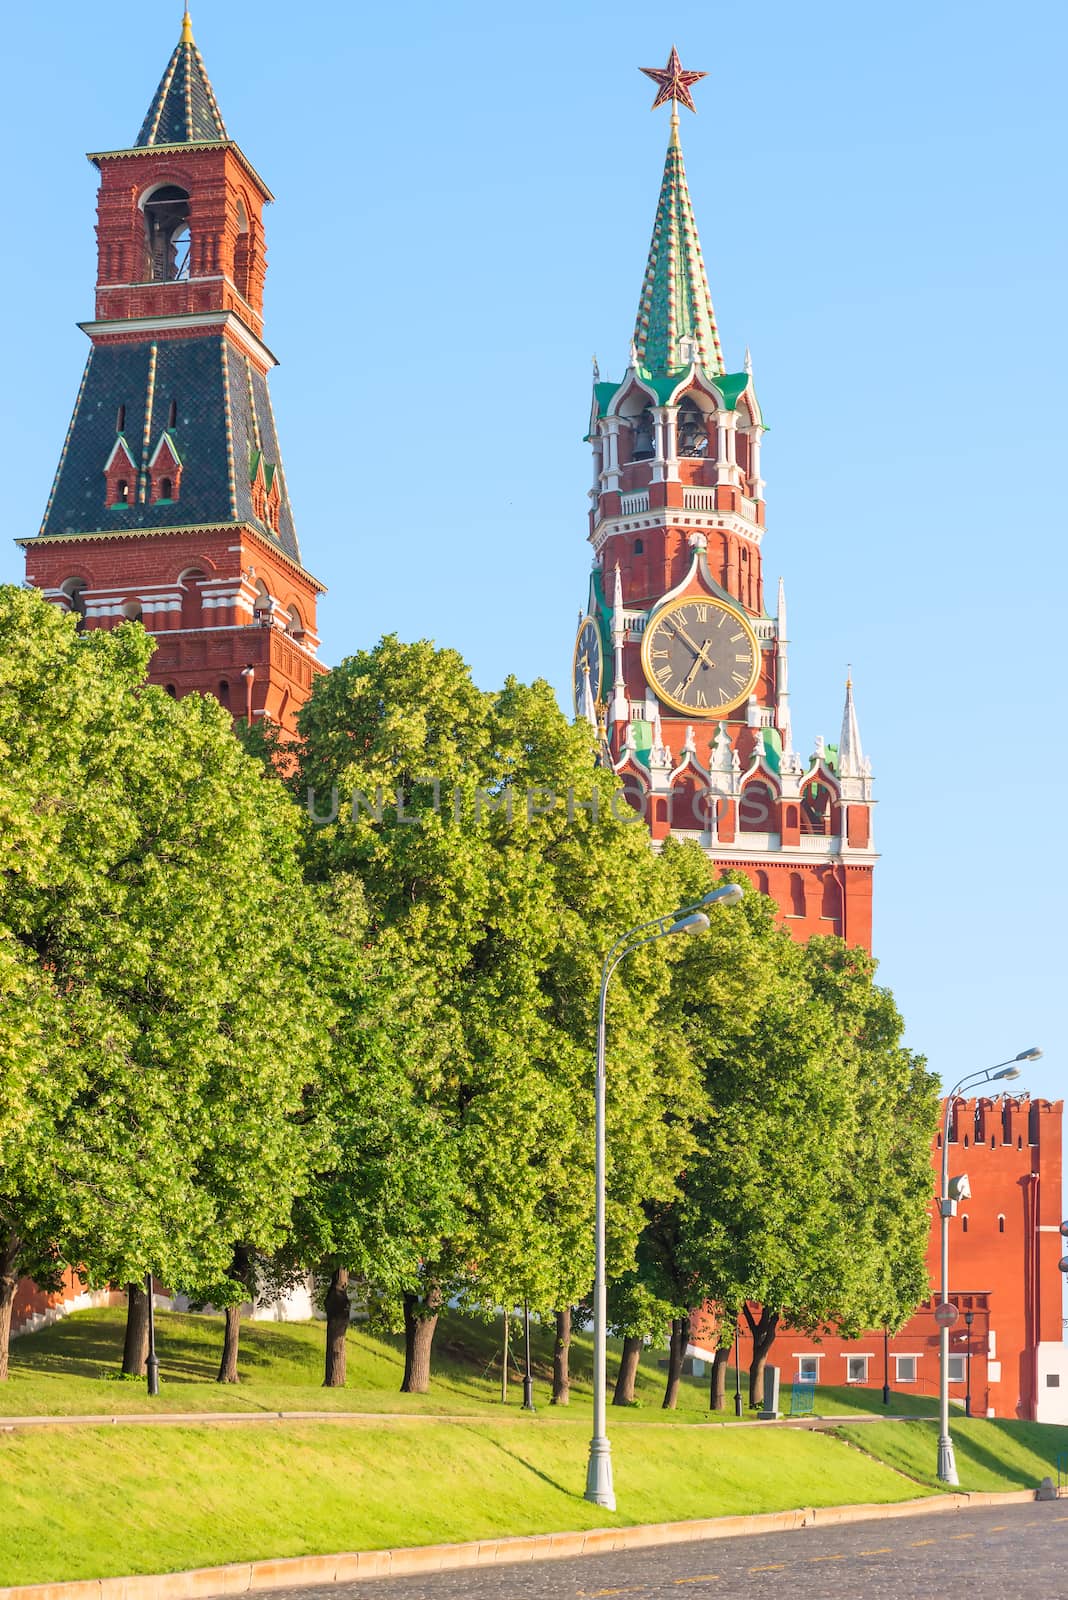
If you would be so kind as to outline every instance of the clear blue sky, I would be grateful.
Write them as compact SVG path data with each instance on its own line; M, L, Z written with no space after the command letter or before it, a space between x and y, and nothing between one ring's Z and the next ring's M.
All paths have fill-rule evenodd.
M683 112L684 152L728 365L737 368L748 343L768 423L766 573L787 578L797 743L837 733L846 663L852 661L863 736L878 779L876 947L915 1044L949 1077L1040 1042L1047 1057L1025 1080L1036 1092L1063 1093L1065 434L1064 6L1045 0L1012 9L980 0L869 6L772 0L757 8L584 3L380 7L196 1L193 26L229 128L279 197L269 214L268 342L282 360L272 389L306 564L331 587L320 614L328 663L390 631L459 647L486 688L510 673L550 678L565 702L574 620L586 591L587 420L591 354L609 377L624 369L669 129L638 66L663 64L674 39L686 66L707 69L695 118ZM86 352L74 322L92 315L95 176L82 153L131 143L180 28L180 3L119 12L64 1L8 10L4 28L5 248L0 258L6 365L0 433L7 538L0 545L0 579L22 580L21 556L9 540L38 528Z

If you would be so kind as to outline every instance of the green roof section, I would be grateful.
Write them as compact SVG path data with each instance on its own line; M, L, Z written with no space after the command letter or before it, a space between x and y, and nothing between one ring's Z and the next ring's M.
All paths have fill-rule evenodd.
M172 54L136 140L134 148L224 142L229 138L202 59L194 41L189 13L185 12L181 37Z
M656 217L634 334L635 364L643 376L662 380L696 363L715 379L724 373L724 363L679 141L677 112L673 112L670 135Z

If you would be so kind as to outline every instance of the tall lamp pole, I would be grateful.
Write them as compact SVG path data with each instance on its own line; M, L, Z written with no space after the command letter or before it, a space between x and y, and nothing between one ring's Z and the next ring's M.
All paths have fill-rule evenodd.
M606 1084L606 1000L609 981L616 967L627 955L644 945L675 934L704 932L711 926L705 909L714 905L737 905L743 897L743 887L732 883L706 894L702 899L675 912L632 928L610 948L602 968L597 1021L595 1097L595 1253L594 1308L594 1417L588 1464L585 1500L614 1511L616 1505L611 1466L611 1449L606 1430L607 1336L605 1140Z
M964 1313L964 1319L966 1326L966 1379L965 1416L970 1418L972 1414L971 1373L972 1343L971 1331L974 1318L974 1311L969 1310Z
M1017 1079L1020 1075L1018 1062L1038 1060L1043 1052L1037 1048L1031 1048L996 1066L964 1077L953 1086L946 1098L942 1132L942 1152L939 1206L941 1229L941 1288L939 1309L939 1380L940 1424L937 1471L938 1480L955 1487L959 1482L949 1424L948 1356L950 1323L955 1319L955 1309L949 1307L948 1270L949 1219L956 1214L957 1200L969 1197L970 1192L966 1176L950 1181L948 1167L948 1136L951 1113L960 1091L987 1082Z

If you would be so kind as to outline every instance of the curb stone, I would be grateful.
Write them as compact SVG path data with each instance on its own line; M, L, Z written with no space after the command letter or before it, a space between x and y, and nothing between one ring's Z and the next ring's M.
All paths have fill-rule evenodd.
M550 1560L654 1546L797 1530L1037 1501L1036 1490L996 1492L962 1492L888 1504L858 1504L728 1516L677 1522L545 1534L397 1549L262 1560L164 1574L0 1587L0 1600L196 1600L304 1586L318 1586L497 1564Z

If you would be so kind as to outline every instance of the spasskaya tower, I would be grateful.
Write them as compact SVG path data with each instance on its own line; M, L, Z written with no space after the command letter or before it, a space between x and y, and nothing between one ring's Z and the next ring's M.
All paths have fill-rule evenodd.
M264 210L272 194L226 129L186 12L181 33L133 146L89 156L100 174L95 318L81 325L92 345L41 529L23 541L29 582L92 629L139 619L158 639L149 677L177 697L194 690L214 695L237 717L271 721L288 733L317 673L316 603L322 588L302 563L268 388L274 357L263 340Z
M785 925L800 939L829 932L870 949L873 854L871 769L863 753L850 681L837 744L818 739L807 757L795 745L789 705L787 620L783 581L768 605L762 567L766 515L760 450L764 426L747 351L742 371L726 370L687 183L679 137L678 104L694 110L690 86L705 74L684 71L674 48L666 69L643 69L659 86L654 105L672 104L669 145L627 372L620 383L595 380L589 436L593 454L590 531L595 561L574 655L575 709L601 731L603 749L658 840L670 833L698 840L719 866L744 868L757 888L775 898Z

